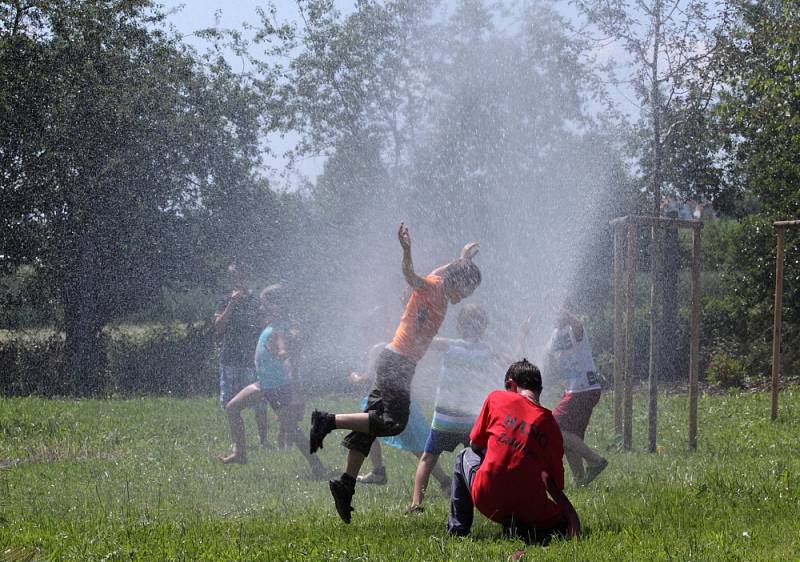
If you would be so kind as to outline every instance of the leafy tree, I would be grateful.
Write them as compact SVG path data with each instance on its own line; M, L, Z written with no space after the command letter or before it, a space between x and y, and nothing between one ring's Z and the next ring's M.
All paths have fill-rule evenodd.
M721 267L728 296L717 304L724 310L738 310L741 321L729 324L730 330L721 331L749 361L749 365L755 373L767 373L769 368L775 253L775 235L772 222L800 217L800 99L800 6L794 1L772 0L765 2L740 2L736 4L736 24L728 35L723 60L724 82L718 114L727 134L728 176L735 180L736 191L753 201L754 213L741 219L741 227L726 233ZM796 256L800 256L800 237L789 230L786 241L784 300L785 342L796 340L800 318L797 305L800 295L796 281L800 275ZM800 360L792 346L784 346L786 358L784 364L786 371L797 370Z
M103 370L102 327L157 297L162 286L207 276L207 257L231 252L233 243L241 244L242 227L265 210L265 190L254 181L253 166L258 160L257 136L262 107L249 85L235 76L221 57L202 60L163 28L164 16L145 0L111 0L104 2L5 2L0 10L0 199L2 266L7 270L23 264L33 264L56 290L63 309L63 324L70 363L85 394L100 390L100 374Z

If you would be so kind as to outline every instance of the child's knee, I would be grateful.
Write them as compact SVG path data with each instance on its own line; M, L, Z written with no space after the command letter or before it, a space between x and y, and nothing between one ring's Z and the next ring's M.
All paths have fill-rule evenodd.
M370 432L374 435L382 437L395 436L403 432L407 424L407 418L398 420L381 416L376 416L370 415Z
M432 453L425 451L427 452L423 452L420 458L420 461L427 464L435 464L438 460L438 456Z

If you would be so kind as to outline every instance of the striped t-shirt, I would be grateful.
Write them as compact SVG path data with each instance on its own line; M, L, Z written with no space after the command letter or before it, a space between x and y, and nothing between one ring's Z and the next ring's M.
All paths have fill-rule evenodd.
M469 433L487 395L500 387L490 347L485 342L460 340L451 340L443 356L436 394L432 424L432 428L438 431L453 433Z

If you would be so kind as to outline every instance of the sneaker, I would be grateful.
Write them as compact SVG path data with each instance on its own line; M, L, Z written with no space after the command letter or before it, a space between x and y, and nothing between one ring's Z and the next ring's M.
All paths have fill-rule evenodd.
M350 504L355 490L350 488L340 480L329 480L329 488L334 499L337 512L341 519L348 525L351 521L351 514L354 510Z
M335 477L337 473L333 470L327 468L322 465L316 465L312 467L311 474L311 480L316 481L321 481L328 480Z
M311 417L311 424L309 441L310 445L310 453L313 454L319 449L323 448L323 440L335 427L335 417L326 412L314 410Z
M424 506L419 504L412 504L405 510L405 514L408 515L416 515L423 514L424 512Z
M364 475L360 475L356 478L359 483L368 484L383 485L387 484L388 480L385 470L386 469L380 470L373 469L373 470Z
M598 464L588 466L585 473L585 477L582 482L580 486L586 486L592 482L608 465L608 461L606 459L602 459Z

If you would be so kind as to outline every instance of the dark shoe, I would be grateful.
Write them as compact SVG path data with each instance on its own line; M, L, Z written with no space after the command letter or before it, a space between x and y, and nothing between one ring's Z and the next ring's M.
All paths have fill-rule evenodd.
M314 454L318 449L323 448L323 440L335 427L335 416L326 412L314 410L311 417L311 423L309 440L310 446L310 453Z
M335 502L335 506L338 514L343 521L348 525L351 521L351 514L354 510L351 505L351 502L354 491L340 480L329 480L329 487Z
M600 463L593 465L588 466L585 473L585 477L582 482L580 486L586 486L592 482L608 465L608 461L606 459L602 459Z
M373 469L373 470L364 475L360 475L356 478L359 483L368 484L383 485L387 484L388 480L385 470L377 470Z

